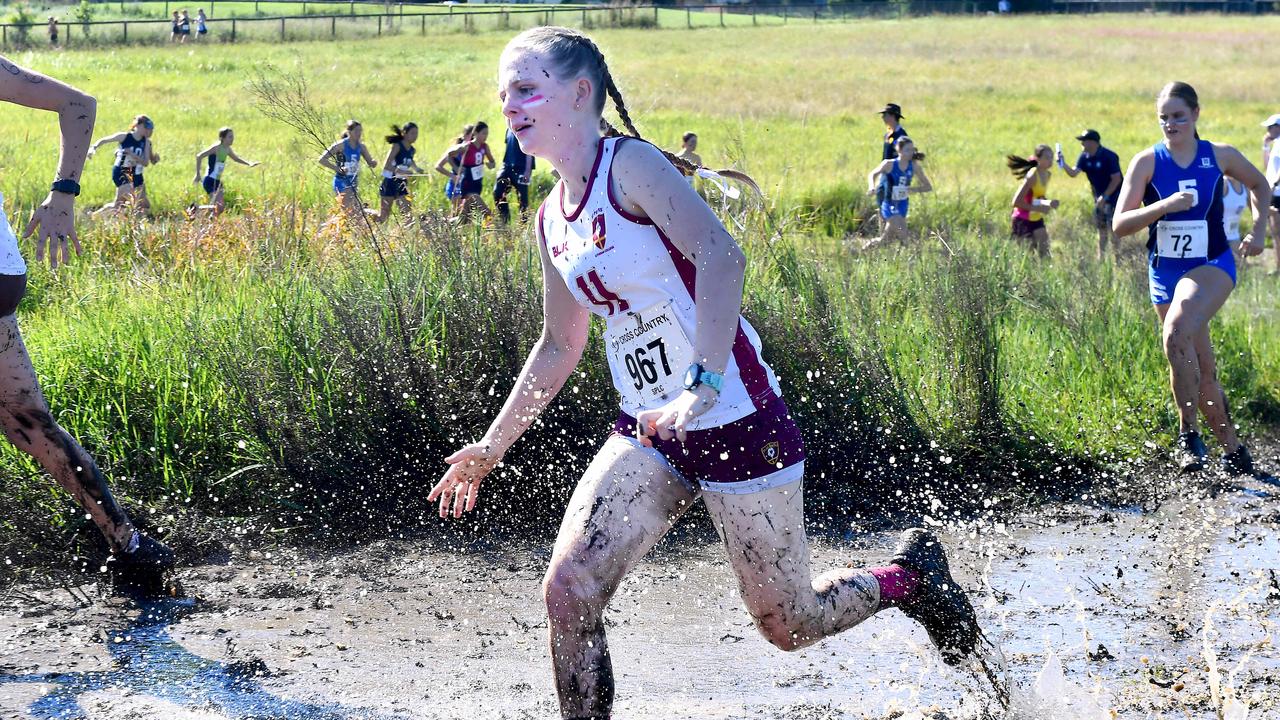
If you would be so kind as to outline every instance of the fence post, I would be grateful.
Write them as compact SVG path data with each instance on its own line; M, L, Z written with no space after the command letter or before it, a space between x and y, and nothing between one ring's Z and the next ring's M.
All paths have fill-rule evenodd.
M259 4L258 0L255 0L254 4L255 6L255 14L261 14L260 11Z
M815 25L816 24L818 23L819 16L819 12L815 5L815 8L813 12Z
M722 28L725 27L724 18L724 6L722 5L719 9L719 15L720 25Z
M420 15L421 21L421 32L422 36L425 36L425 26L426 12Z
M377 32L378 36L382 36L382 21L383 17L380 13L377 18L377 28L378 28Z
M336 16L331 16L331 37L336 37Z
M354 0L350 3L350 9L349 14L353 16L355 15L354 4Z
M691 17L691 9L686 6L686 14L687 26L690 30L692 28Z
M584 7L582 10L582 23L584 27L587 25L588 19L587 13L587 9Z
M307 14L307 4L305 0L303 0L302 7L302 13L303 15Z
M166 16L170 16L170 5L169 0L166 0L165 5L165 14Z
M7 44L7 29L8 25L6 24L0 27L0 43Z
M128 42L128 23L126 20L123 24L123 41L126 45Z
M285 18L281 16L280 21L280 38L283 42L285 39Z
M788 23L787 22L789 17L789 6L784 6L784 25Z
M756 9L753 4L751 12L752 14L753 27L757 25L757 20Z
M659 26L659 9L656 3L653 7L654 13L654 26L657 27Z
M233 17L231 20L231 41L235 42L236 38L237 20Z

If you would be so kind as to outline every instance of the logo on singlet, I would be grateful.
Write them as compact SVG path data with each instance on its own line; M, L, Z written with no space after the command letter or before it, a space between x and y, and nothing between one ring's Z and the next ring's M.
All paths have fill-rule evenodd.
M1201 157L1200 167L1205 168L1212 168L1212 159L1209 157Z
M771 441L762 446L761 453L765 461L771 464L778 462L781 456L780 445L779 441Z
M597 249L603 251L606 245L606 230L604 213L597 213L592 218L592 240Z

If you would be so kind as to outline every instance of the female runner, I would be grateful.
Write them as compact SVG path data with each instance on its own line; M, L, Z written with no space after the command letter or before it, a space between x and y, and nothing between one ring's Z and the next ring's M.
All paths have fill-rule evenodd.
M866 241L864 248L893 239L905 244L909 236L907 231L906 220L909 208L909 195L931 192L933 188L922 166L924 155L916 152L913 141L905 135L898 138L895 144L896 158L883 161L868 177L869 185L868 194L883 198L879 210L882 226L882 236ZM919 183L913 183L918 177Z
M1133 157L1123 183L1113 229L1119 237L1147 229L1150 298L1163 327L1163 347L1169 362L1172 392L1179 417L1179 435L1174 455L1183 473L1202 470L1207 451L1198 431L1198 407L1223 449L1222 469L1231 474L1253 474L1251 454L1237 436L1218 375L1209 333L1209 324L1235 287L1236 267L1223 222L1222 182L1231 177L1246 185L1253 197L1253 232L1242 239L1242 250L1249 255L1259 254L1265 244L1266 218L1271 189L1264 175L1232 146L1200 139L1197 130L1200 108L1196 91L1187 83L1173 82L1164 87L1157 99L1156 108L1164 140Z
M230 160L249 167L256 167L261 163L254 161L247 161L239 157L232 148L234 140L234 131L229 127L223 127L218 132L219 141L213 144L195 156L195 178L193 182L201 185L209 198L209 204L198 206L192 209L208 211L214 216L221 214L225 208L224 189L222 177L227 161ZM207 158L207 170L201 176L201 163Z
M504 406L482 439L447 457L451 467L430 492L444 516L451 506L455 517L474 508L481 481L554 398L581 359L592 313L604 318L611 369L623 411L571 498L544 582L554 673L564 718L609 718L614 692L603 610L627 573L701 495L726 545L745 602L764 638L783 650L795 650L860 623L883 607L898 607L923 624L947 661L955 663L974 650L979 634L973 609L950 573L939 541L922 529L907 531L891 566L866 570L836 569L812 578L803 520L802 485L804 450L772 372L761 357L759 337L740 314L746 257L704 201L687 185L673 158L640 139L599 48L578 30L540 26L511 40L500 60L499 89L507 122L527 152L551 162L562 178L538 212L538 234L544 281L544 328ZM630 136L601 132L605 97L610 97Z
M418 136L418 125L410 121L402 127L393 125L391 134L384 138L391 145L383 166L383 179L380 187L381 209L375 220L383 224L390 216L393 203L398 204L402 215L407 217L412 211L406 177L411 174L424 172L414 161L415 150L414 145Z
M372 170L377 165L365 145L361 142L362 134L362 125L354 119L348 121L338 141L328 148L318 159L319 164L334 173L333 188L335 195L341 198L343 208L354 217L365 212L358 193L358 176L360 162L362 158Z
M155 125L147 115L138 115L129 130L104 137L93 144L88 151L88 157L92 158L102 145L114 142L119 144L115 154L115 160L112 167L112 181L116 188L116 195L114 200L98 210L98 213L109 211L126 209L131 205L136 205L135 189L138 178L139 170L149 164L153 155L151 140Z
M1013 207L1011 231L1014 238L1024 241L1043 259L1050 258L1050 241L1044 221L1045 215L1059 207L1059 200L1045 198L1054 158L1053 149L1044 144L1037 146L1032 157L1024 158L1014 155L1007 156L1007 165L1015 177L1024 180L1012 200Z
M55 420L42 394L16 318L16 309L26 289L27 268L8 220L0 210L0 420L6 439L35 459L68 492L104 535L112 555L107 565L117 572L131 571L153 576L173 566L174 556L166 546L140 533L113 497L98 466L88 454ZM0 100L58 113L61 127L61 145L56 179L46 200L35 210L23 237L37 233L36 259L42 262L48 245L51 268L70 261L71 246L79 255L80 247L74 227L74 204L96 115L96 99L63 83L21 67L0 56Z

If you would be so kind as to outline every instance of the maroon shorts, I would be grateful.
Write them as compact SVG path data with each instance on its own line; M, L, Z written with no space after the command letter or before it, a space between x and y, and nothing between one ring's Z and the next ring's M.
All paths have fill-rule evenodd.
M27 283L27 275L0 275L0 317L6 317L16 312L19 303L24 296Z
M1011 231L1013 236L1018 237L1027 238L1032 237L1035 231L1045 228L1045 224L1043 219L1034 221L1022 218L1014 217L1012 221Z
M696 483L706 491L740 494L760 491L799 480L803 474L804 449L801 434L781 397L774 396L764 407L741 419L716 428L688 431L686 443L652 437L654 447L678 473L691 483ZM635 439L636 420L628 414L622 412L614 425L613 434Z

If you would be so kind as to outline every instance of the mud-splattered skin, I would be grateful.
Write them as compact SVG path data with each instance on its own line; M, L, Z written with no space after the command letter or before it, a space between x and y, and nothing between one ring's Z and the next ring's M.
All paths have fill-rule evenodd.
M610 436L589 466L570 500L542 587L549 618L550 650L562 715L567 718L610 718L616 688L603 623L605 608L628 573L699 497L699 490L677 474L647 439L653 435L685 442L687 423L716 405L716 392L703 385L637 417L645 438ZM879 583L866 571L838 570L813 578L804 526L801 480L772 489L745 495L707 494L703 496L725 545L746 606L763 636L780 650L795 650L863 621L879 608ZM696 335L692 340L695 358L710 369L723 372L739 321L745 256L721 223L668 160L651 145L634 141L623 146L611 165L616 199L635 216L650 218L696 268ZM601 137L601 103L606 91L628 125L621 96L603 68L583 74L569 71L517 40L504 51L499 71L499 94L508 123L526 152L549 160L563 178L565 202L577 203L584 195ZM452 467L430 493L444 516L452 504L454 517L474 507L479 483L559 390L580 360L590 320L550 261L544 243L539 243L544 268L544 329L503 408L482 439L447 458ZM575 35L571 52L588 63L604 61L594 43ZM573 34L563 28L530 32Z
M36 459L95 521L114 551L126 547L135 528L110 494L100 470L86 452L53 418L42 394L13 311L25 287L25 276L7 275L1 281L8 304L0 321L0 422L7 440ZM29 71L0 57L0 100L59 113L61 145L57 175L59 179L80 180L96 116L96 99L58 81ZM42 260L48 244L51 267L70 260L70 248L80 249L74 226L74 195L51 191L47 199L35 210L23 236L37 235L37 258Z
M126 546L134 529L127 516L112 496L98 467L88 454L53 418L39 388L36 376L19 331L16 315L10 314L0 319L0 421L6 438L21 450L35 458L92 518L94 522L102 531L112 549L118 551Z

